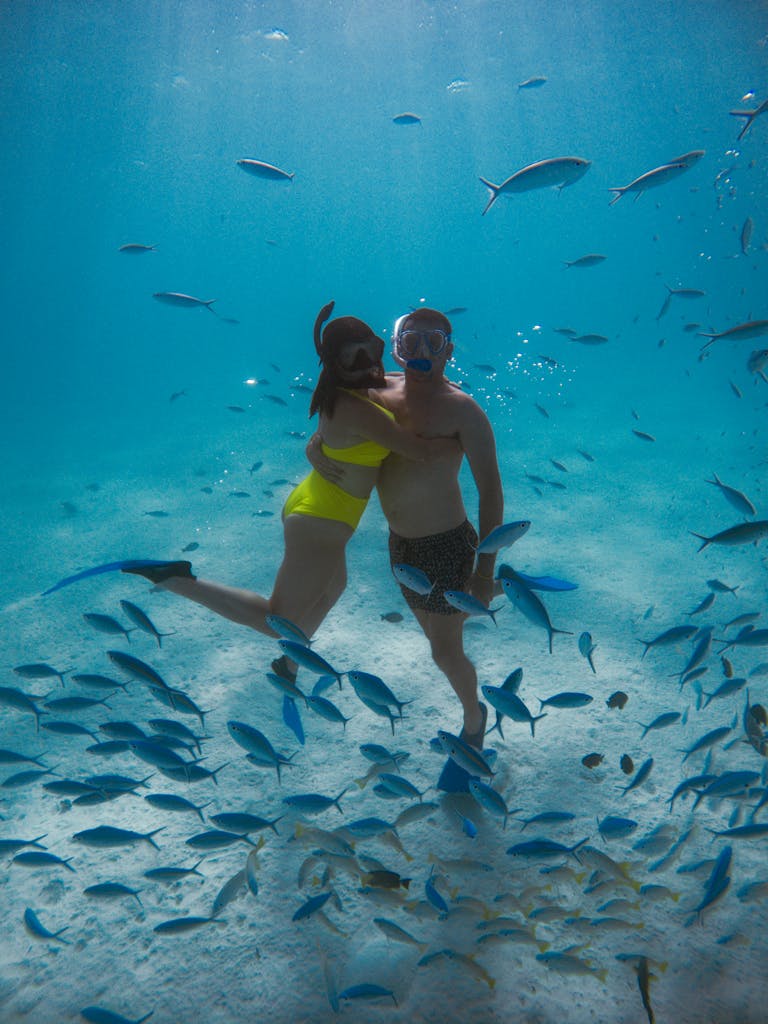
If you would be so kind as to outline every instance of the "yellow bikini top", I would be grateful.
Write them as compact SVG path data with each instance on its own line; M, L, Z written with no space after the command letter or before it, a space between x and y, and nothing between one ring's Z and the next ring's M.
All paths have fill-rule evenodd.
M379 467L390 452L386 447L372 440L368 440L343 448L332 448L323 443L321 447L324 454L330 458L340 462L369 467ZM373 405L394 421L395 417L391 411L367 398L356 394L360 400L366 401ZM340 389L350 393L355 394L347 389Z

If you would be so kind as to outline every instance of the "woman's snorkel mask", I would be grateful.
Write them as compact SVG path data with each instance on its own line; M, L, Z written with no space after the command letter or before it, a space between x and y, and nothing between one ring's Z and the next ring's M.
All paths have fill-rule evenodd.
M352 387L361 388L381 386L384 380L384 370L382 362L384 343L363 320L350 316L337 318L323 326L333 310L334 302L330 302L322 308L316 319L314 327L314 344L323 368L329 375Z
M433 367L433 359L444 352L451 340L451 333L440 328L418 329L418 327L405 327L406 322L413 319L413 314L405 314L398 319L394 326L392 340L392 356L403 369L410 369L429 374Z

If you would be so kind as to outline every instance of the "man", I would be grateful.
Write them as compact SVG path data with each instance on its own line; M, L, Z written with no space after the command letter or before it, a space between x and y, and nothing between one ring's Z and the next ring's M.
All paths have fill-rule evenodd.
M460 465L465 454L479 494L479 532L482 539L503 521L503 497L494 436L489 420L476 402L445 377L445 368L453 353L450 322L441 312L421 307L396 321L393 336L393 356L405 373L387 375L388 386L377 393L377 400L394 413L398 424L425 437L455 437L463 449L454 456L423 464L391 453L380 467L377 485L381 505L390 527L390 564L405 564L421 570L435 585L429 594L421 595L401 584L403 594L429 642L433 661L448 679L462 704L464 720L462 738L481 750L488 710L478 702L477 672L462 647L464 616L443 597L445 589L468 592L487 606L493 595L495 554L474 556L478 535L468 520L459 483ZM322 462L323 473L343 479L343 467ZM312 451L309 459L317 466L316 452Z

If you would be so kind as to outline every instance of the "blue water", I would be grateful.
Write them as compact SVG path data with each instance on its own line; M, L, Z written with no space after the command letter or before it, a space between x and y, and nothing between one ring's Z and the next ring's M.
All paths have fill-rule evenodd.
M494 626L467 627L467 646L484 681L496 685L522 664L528 704L559 690L588 690L596 699L587 710L549 712L532 743L525 727L510 724L499 750L498 788L527 815L565 805L582 817L555 837L571 844L592 833L594 817L624 812L640 822L637 836L668 820L683 835L691 804L664 804L684 773L678 753L709 729L741 716L744 692L697 710L695 691L675 684L690 649L642 652L638 642L684 621L723 625L741 612L768 610L764 546L698 548L689 531L711 535L741 518L705 480L713 473L748 495L766 520L766 383L745 365L766 338L716 341L701 358L702 332L767 318L767 117L759 117L740 143L734 109L756 107L767 95L768 26L763 2L616 5L606 3L194 3L7 3L0 7L3 371L4 458L0 580L5 685L58 696L75 688L19 679L11 667L41 660L76 672L110 672L103 651L127 644L92 631L82 612L120 615L119 598L137 601L170 636L161 650L134 633L131 648L211 709L206 765L236 762L194 801L277 816L287 792L338 792L367 769L356 745L393 737L345 691L346 731L303 714L308 740L283 782L246 764L226 734L225 721L240 717L263 729L282 752L298 749L262 676L275 652L270 642L123 577L89 579L40 601L38 595L65 575L125 557L173 558L194 541L194 567L207 576L269 593L282 540L278 514L286 494L305 471L308 394L317 371L310 326L324 302L369 321L383 336L410 305L456 308L454 376L480 401L496 429L508 519L531 518L531 531L508 555L523 571L578 580L579 591L546 598L555 625L573 632L547 653L545 636L506 607ZM1 793L2 837L49 835L49 849L74 858L78 873L9 869L0 885L0 918L10 939L0 959L0 1018L11 1021L77 1020L80 1008L98 1003L132 1019L233 1021L268 1012L275 1021L329 1020L323 961L342 987L367 981L397 988L398 1003L346 1009L358 1019L642 1021L635 973L612 954L640 950L670 964L651 989L658 1020L762 1020L763 904L740 902L735 889L763 877L765 840L734 841L733 887L699 926L685 927L707 877L661 873L680 901L643 905L644 930L604 935L583 953L608 980L552 974L526 945L477 952L497 983L493 991L459 965L416 967L419 953L373 933L372 916L390 916L437 948L471 951L476 920L463 911L445 922L369 905L341 870L335 880L345 912L328 911L345 938L312 921L301 930L289 920L304 898L294 880L305 851L267 833L259 892L226 909L227 924L171 939L151 929L174 915L207 913L220 886L243 865L243 846L207 857L207 879L156 892L141 874L158 863L190 863L184 845L194 820L155 812L128 798L102 808L66 810L38 784ZM425 743L439 726L458 727L457 707L412 621L383 623L380 613L406 609L387 569L385 525L375 500L349 550L350 588L317 637L317 648L337 663L381 674L411 705L394 744L410 751L419 789L433 783L440 765ZM401 831L412 861L376 842L366 851L413 878L411 896L422 898L428 852L492 861L498 877L452 879L451 892L483 898L540 882L536 865L521 867L503 852L519 835L481 812L474 846L452 812ZM133 758L93 767L83 741L35 734L34 719L0 706L0 746L39 754L64 774L138 770ZM484 177L498 183L532 161L571 154L592 162L574 186L500 198L483 218ZM147 845L111 853L78 850L70 835L103 822L146 831L165 823L163 860ZM695 148L707 153L674 182L609 206L610 189ZM726 827L732 803L697 808L701 823L679 862L717 855L705 829ZM140 886L144 904L87 902L81 889L109 877ZM112 717L143 720L166 713L134 685L114 699ZM656 759L650 782L618 800L623 753ZM35 944L22 927L27 905L54 931L68 923L72 946ZM715 767L763 770L764 760L742 742L715 755ZM290 184L256 179L235 165L240 158L262 159L296 175ZM687 724L641 738L637 725L668 709L687 710ZM215 299L215 310L170 308L151 298L162 290ZM355 786L345 814L390 816L390 807ZM568 887L531 896L595 913L596 900ZM736 675L750 675L768 656L761 647L730 651ZM690 619L713 577L741 589ZM608 847L643 882L647 865L626 840ZM539 933L556 951L588 940L551 925ZM575 647L586 628L598 642L595 677ZM556 327L606 335L608 343L588 348L568 340ZM676 298L658 320L668 287L704 290L699 300ZM626 712L607 711L604 700L617 688L631 694ZM768 700L765 673L749 680L751 700ZM563 269L588 252L607 256L598 267ZM704 691L721 682L721 660L712 654ZM135 257L117 250L130 241L158 247ZM594 773L579 763L592 750L607 756ZM410 110L422 124L398 127L391 118ZM739 239L748 217L755 225L746 254ZM542 88L518 89L532 75L547 77ZM474 516L477 501L467 472L467 506ZM330 829L341 820L334 809L317 823ZM101 712L79 719L95 729Z

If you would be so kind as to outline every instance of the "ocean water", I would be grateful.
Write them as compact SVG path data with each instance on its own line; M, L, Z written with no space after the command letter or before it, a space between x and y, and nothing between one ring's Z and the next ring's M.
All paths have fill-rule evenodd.
M711 482L714 474L754 502L756 520L768 519L767 381L746 365L766 336L702 338L767 316L768 115L748 128L730 110L756 108L768 95L768 18L765 3L448 2L180 3L7 2L0 7L0 184L3 213L2 303L3 527L0 537L3 686L48 699L79 694L72 673L119 674L105 652L124 649L147 662L206 711L205 720L173 714L133 680L102 708L59 716L86 726L172 716L203 735L202 763L219 777L189 785L155 774L146 788L108 804L79 806L42 788L52 775L0 790L0 839L40 840L73 867L26 867L4 855L0 886L0 1020L34 1024L77 1019L88 1005L152 1021L334 1020L334 992L376 984L394 995L341 1001L340 1015L359 1021L645 1021L632 954L650 957L656 1020L756 1023L765 1020L765 894L765 837L714 837L731 824L760 823L766 760L744 740L744 702L768 703L768 650L739 643L725 653L743 689L703 705L726 677L716 641L696 682L677 684L697 641L644 650L639 644L687 622L733 641L737 615L768 612L765 545L698 545L746 518ZM482 682L498 686L519 666L526 706L565 690L590 694L587 708L549 711L535 730L508 720L486 743L497 751L493 784L516 813L506 826L469 799L449 800L389 838L360 840L355 851L410 879L410 888L364 894L347 861L300 868L315 847L295 824L331 829L366 815L393 821L408 804L375 796L358 745L374 741L410 753L402 773L431 799L442 761L428 746L438 727L459 731L458 706L388 572L385 523L375 499L349 547L349 589L317 634L314 648L338 668L378 673L408 705L393 732L345 687L330 694L350 720L344 730L300 708L307 741L302 747L283 720L282 697L264 680L276 644L137 580L105 573L41 598L59 578L115 559L191 557L198 573L268 594L280 556L282 500L305 472L308 395L317 371L310 327L329 298L386 336L397 316L422 302L452 313L456 351L451 373L486 409L497 436L507 519L530 518L530 532L501 557L525 572L574 580L579 589L543 596L558 634L549 654L546 635L502 599L497 623L468 621L465 640ZM216 920L183 935L156 934L157 924L186 915L208 917L221 887L246 866L244 842L206 854L197 874L166 887L143 877L146 870L200 860L184 841L206 827L196 815L159 811L140 796L170 791L208 808L283 817L257 854L258 895L243 888ZM59 736L0 703L0 747L33 757L68 779L108 771L144 778L153 770L128 752L106 760L85 752L92 738ZM589 858L553 879L539 870L554 861L508 855L511 845L540 837L572 846L586 837L628 872L591 893ZM592 164L575 185L500 197L484 217L485 178L498 183L535 160L578 155ZM669 799L682 778L738 770L760 773L751 791L720 800ZM293 763L280 774L250 765L225 728L231 718L259 727ZM695 149L706 153L675 180L610 205L610 190ZM168 637L96 632L82 614L112 615L127 625L119 600L135 601ZM157 834L155 842L104 850L77 845L72 835L101 824ZM566 909L535 925L535 944L477 938L548 906ZM728 842L733 849L728 890L697 921L712 863ZM312 818L288 810L285 795L345 792L340 805ZM289 183L254 178L236 166L241 158L261 159L296 175ZM108 880L141 890L136 899L92 900L82 890ZM654 764L646 782L623 794L622 755ZM173 308L152 299L164 290L215 300L212 310ZM329 883L335 894L322 917L293 922L295 912ZM602 840L596 822L614 814L637 822L631 836ZM23 679L12 669L33 662L53 665L65 679ZM69 943L33 938L23 924L27 907L50 929ZM419 947L387 938L372 920L386 917L417 938ZM569 975L535 957L568 950L582 962ZM683 756L703 734L727 725L732 731L710 750ZM519 819L558 809L574 820L523 828ZM450 911L442 916L424 897L431 870ZM582 631L593 635L595 673L576 646ZM682 717L667 729L641 730L666 711ZM574 342L561 329L607 338L597 346ZM594 267L564 267L590 252L607 257ZM126 242L157 246L141 256L118 252ZM3 780L36 765L0 763ZM622 711L605 704L616 689L630 698ZM614 897L631 901L615 914L597 909ZM634 844L662 826L652 853ZM466 472L467 510L476 516L476 494ZM592 771L581 764L591 751L605 756ZM413 126L392 122L405 111L421 117ZM475 822L477 837L463 833L460 813ZM607 914L625 924L589 924ZM739 589L713 592L708 579Z

